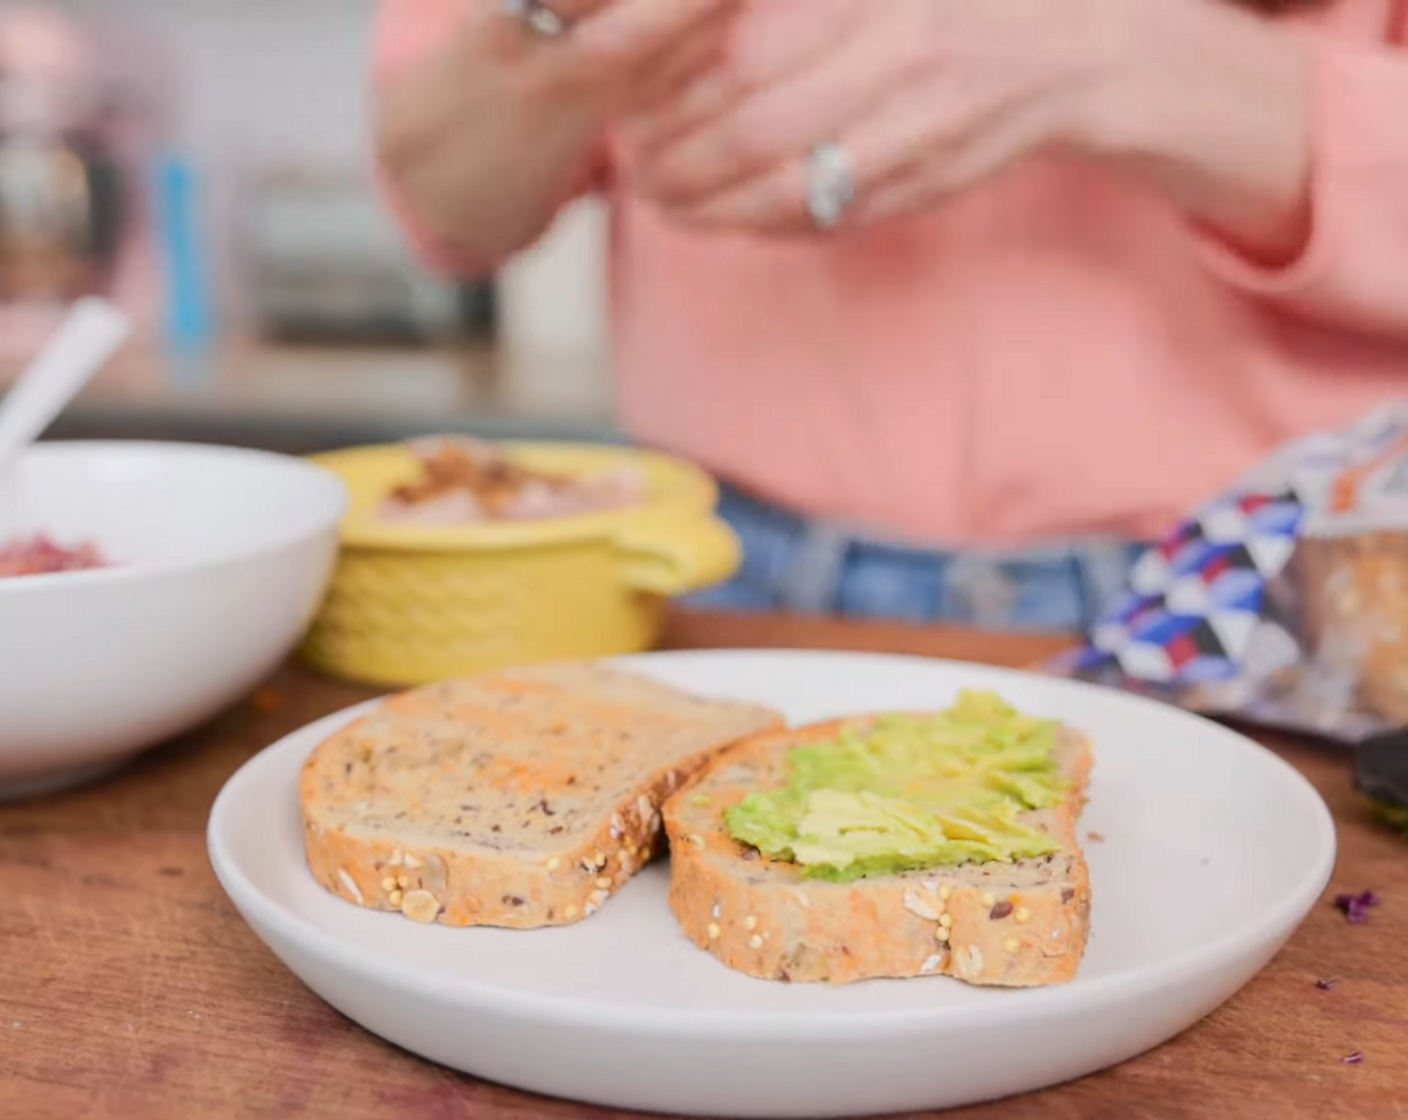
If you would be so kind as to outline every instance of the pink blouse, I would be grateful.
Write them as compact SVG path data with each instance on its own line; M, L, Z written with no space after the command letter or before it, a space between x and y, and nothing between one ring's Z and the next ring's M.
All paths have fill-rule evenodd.
M1314 235L1303 257L1285 269L1263 270L1198 235L1171 205L1127 179L1088 163L1043 158L1020 166L985 188L923 216L876 229L789 243L696 234L671 224L648 206L609 184L615 220L610 267L615 349L625 423L643 441L695 459L728 480L806 513L921 544L1010 547L1095 534L1152 535L1289 437L1348 421L1408 387L1408 57L1398 51L1408 20L1392 0L1345 0L1312 20L1319 51L1314 144ZM383 0L377 55L382 78L422 58L459 18L461 0ZM418 237L429 259L463 273L498 263L459 261ZM757 21L756 34L778 33L774 18Z

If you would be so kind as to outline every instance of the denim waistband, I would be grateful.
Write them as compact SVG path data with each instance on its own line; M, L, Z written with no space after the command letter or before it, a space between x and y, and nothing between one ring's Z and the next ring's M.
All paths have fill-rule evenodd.
M740 573L729 583L691 598L690 605L723 609L758 609L966 625L1005 630L1087 630L1124 589L1130 567L1145 546L1123 539L1087 538L1002 553L927 549L898 543L827 521L808 519L726 487L719 510L743 540L745 556Z

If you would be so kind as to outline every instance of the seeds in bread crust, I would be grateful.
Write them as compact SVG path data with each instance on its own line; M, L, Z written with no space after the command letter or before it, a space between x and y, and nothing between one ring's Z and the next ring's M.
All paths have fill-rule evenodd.
M557 857L552 857L546 862L546 867L549 872L557 871L561 866L561 860Z
M763 945L763 938L759 935L755 934L750 938L749 943L750 947L755 950L761 949Z
M944 959L944 953L936 953L927 958L922 964L919 972L926 975L935 972L942 966Z
M448 890L449 878L448 868L443 859L437 853L431 853L425 857L423 870L420 876L420 885L434 893L442 895Z
M400 908L403 900L403 893L399 888L388 893L388 901L392 907Z
M440 902L429 891L417 889L407 892L401 906L401 912L407 917L421 924L432 924L440 911Z
M904 892L903 899L903 906L907 911L924 920L938 921L942 913L940 906L936 905L928 891L909 889Z
M935 934L936 939L942 943L947 943L951 936L949 928L941 926L936 929Z
M745 929L752 931L756 929L758 925L758 919L752 915L745 916L744 923Z
M381 881L381 886L384 892L389 893L397 888L396 878L388 876Z
M996 899L990 892L985 892L980 896L980 901L983 906L990 909L996 905Z
M1014 918L1017 923L1025 923L1030 920L1031 915L1030 910L1022 906L1015 911Z
M1004 943L1003 947L1006 952L1014 954L1019 951L1021 947L1021 941L1014 937L1007 939Z
M995 904L990 910L989 915L990 920L1001 920L1012 914L1014 909L1013 905L1008 901L1004 900Z
M609 890L613 884L613 881L607 877L600 877L595 881L597 889L605 890Z
M951 928L953 923L952 915L944 913L939 916L938 921L941 926L945 928Z
M362 904L364 900L363 894L355 881L349 872L345 869L339 869L338 873L338 877L343 885L353 897L358 904Z
M576 918L579 912L578 906L569 904L564 910L564 916L570 920Z
M708 937L712 940L717 940L721 935L721 927L716 923L710 923L707 928Z
M984 961L981 949L976 945L969 945L957 951L957 962L960 973L965 976L970 977L976 976L982 972Z

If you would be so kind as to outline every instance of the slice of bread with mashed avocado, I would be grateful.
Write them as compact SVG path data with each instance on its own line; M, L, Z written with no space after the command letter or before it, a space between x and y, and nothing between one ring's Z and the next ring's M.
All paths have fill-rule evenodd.
M1091 893L1087 866L1076 836L1093 759L1087 738L1067 726L1019 714L992 693L965 692L949 710L931 714L876 715L757 734L735 745L667 803L664 814L672 861L671 905L687 937L730 967L758 978L839 984L871 978L949 975L973 984L1018 987L1058 984L1075 978L1087 941Z

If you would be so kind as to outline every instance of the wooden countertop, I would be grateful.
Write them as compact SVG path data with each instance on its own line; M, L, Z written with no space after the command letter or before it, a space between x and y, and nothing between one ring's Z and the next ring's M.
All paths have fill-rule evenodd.
M0 1116L22 1120L332 1117L341 1120L608 1120L612 1113L486 1085L422 1062L377 1040L330 1009L284 969L239 919L217 884L205 855L204 828L211 801L230 774L256 751L310 720L362 699L367 693L289 668L269 688L207 728L148 757L101 786L0 808ZM1267 742L1312 780L1329 802L1340 828L1340 860L1330 892L1271 966L1230 1003L1184 1036L1116 1069L1032 1096L949 1114L966 1120L1126 1120L1205 1117L1226 1120L1408 1117L1408 842L1371 825L1341 755L1278 736ZM911 652L1021 666L1055 648L1050 642L977 634L777 618L696 617L676 620L669 643L678 647L825 647ZM1350 926L1328 901L1335 891L1379 890L1385 901L1365 925ZM1317 991L1318 979L1338 980L1333 991ZM1356 1050L1365 1056L1358 1066L1340 1060Z
M189 432L188 438L217 438L228 429L347 433L355 438L400 439L430 431L471 430L498 438L528 438L550 434L565 438L618 438L613 371L605 355L526 355L479 340L441 347L285 344L257 341L231 342L204 358L176 362L138 350L125 351L67 410L55 430L58 437L99 435L120 438L132 431ZM17 368L0 358L0 395Z

